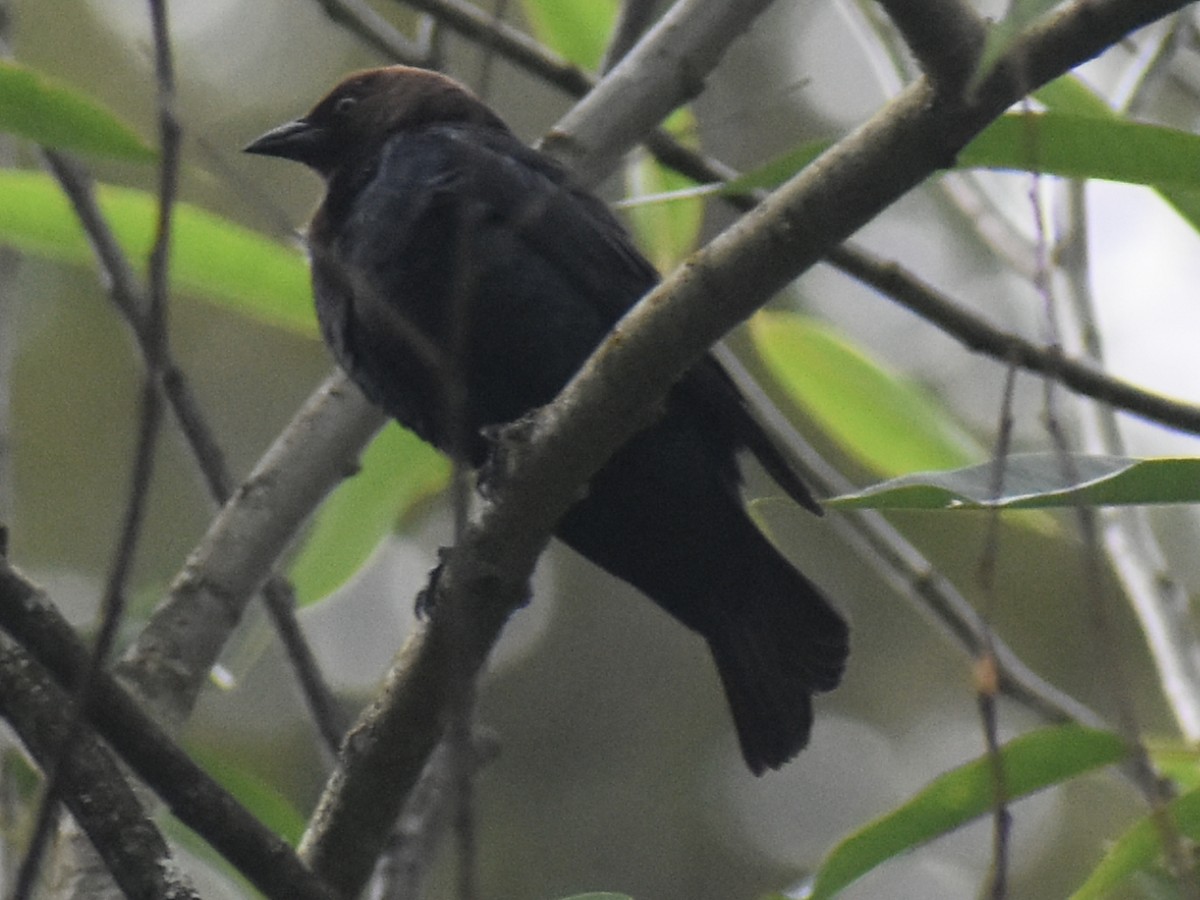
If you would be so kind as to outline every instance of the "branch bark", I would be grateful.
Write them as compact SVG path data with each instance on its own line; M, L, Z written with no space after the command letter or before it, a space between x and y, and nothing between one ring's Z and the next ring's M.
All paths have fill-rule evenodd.
M90 700L84 712L88 722L144 783L152 789L178 819L211 844L267 896L281 900L332 900L333 895L297 858L284 841L260 823L189 758L139 707L136 701L104 672L94 673ZM55 697L56 715L64 720L70 709L64 691L77 685L89 663L89 653L73 631L35 587L0 558L0 628L18 642L58 684L47 696ZM19 684L0 678L0 690L12 686L13 693L3 695L0 705L8 718L11 704L37 702ZM75 780L64 785L64 803L87 802L89 785ZM95 742L90 732L83 739L89 747Z
M372 407L341 372L332 374L300 411L214 520L172 585L169 596L116 667L116 674L169 722L180 723L187 716L228 635L236 625L250 599L266 580L274 563L311 512L342 479L354 471L358 453L385 422L382 413Z
M1161 1L1135 4L1108 2L1072 6L1036 26L1013 45L971 97L941 93L928 78L912 84L867 123L830 150L692 258L636 306L553 403L524 432L506 479L446 560L436 584L438 597L429 627L412 642L388 678L388 690L365 715L346 743L343 766L329 785L300 849L304 858L342 890L352 893L363 883L400 803L364 787L369 783L387 783L408 793L441 732L441 702L450 694L450 676L461 668L481 666L510 611L521 601L532 566L560 515L572 504L578 490L659 403L671 384L727 331L900 196L951 161L964 144L1028 90L1096 55L1124 34L1185 4ZM447 632L470 622L466 643L454 649ZM649 38L611 76L618 79ZM390 738L404 735L405 751L398 755ZM369 782L358 779L359 772L372 772Z
M91 734L77 734L72 695L52 680L47 672L10 638L0 635L0 713L18 734L24 746L44 771L54 771L62 800L103 861L105 867L127 897L137 900L163 900L167 898L198 900L199 896L175 868L172 849L148 816L114 760Z

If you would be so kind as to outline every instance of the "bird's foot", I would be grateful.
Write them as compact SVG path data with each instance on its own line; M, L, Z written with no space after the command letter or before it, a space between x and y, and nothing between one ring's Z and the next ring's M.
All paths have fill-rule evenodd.
M419 620L425 620L432 614L436 606L440 578L452 548L443 547L438 549L438 563L430 570L426 586L418 593L414 602L414 613Z
M514 469L522 451L529 442L540 415L540 408L530 411L520 418L508 423L486 426L479 432L491 448L485 462L478 471L477 482L479 493L486 499L492 499L500 487Z

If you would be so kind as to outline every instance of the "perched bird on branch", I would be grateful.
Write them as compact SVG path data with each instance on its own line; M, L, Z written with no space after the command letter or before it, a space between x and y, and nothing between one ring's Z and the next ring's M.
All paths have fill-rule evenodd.
M308 230L315 301L323 336L340 364L371 400L429 443L478 468L489 458L488 428L514 421L552 400L616 323L659 278L603 203L576 185L558 163L522 144L498 116L458 82L432 72L395 65L349 75L303 117L277 127L247 146L246 151L302 162L324 177L327 193ZM617 451L558 525L555 535L596 565L633 586L707 641L730 704L744 759L754 773L781 766L806 745L812 725L812 694L836 687L848 652L848 628L811 582L793 568L754 527L741 502L737 453L749 449L793 499L815 512L820 508L748 411L734 384L713 358L705 357L672 390L658 419Z

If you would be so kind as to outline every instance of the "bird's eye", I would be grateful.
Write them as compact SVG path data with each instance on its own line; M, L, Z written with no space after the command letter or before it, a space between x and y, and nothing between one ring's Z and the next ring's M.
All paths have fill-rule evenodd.
M333 112L337 115L346 115L356 105L358 101L356 97L350 96L345 96L340 98L334 103Z

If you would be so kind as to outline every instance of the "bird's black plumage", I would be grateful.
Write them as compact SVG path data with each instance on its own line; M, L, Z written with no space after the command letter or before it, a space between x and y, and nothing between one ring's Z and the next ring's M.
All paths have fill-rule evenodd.
M479 467L489 454L484 428L512 421L552 400L618 320L659 278L602 202L574 185L559 164L522 144L493 113L464 88L436 73L397 66L360 73L344 80L305 117L270 131L246 150L301 161L325 177L328 192L308 231L314 290L322 333L338 360L368 397L428 442ZM814 500L748 412L740 394L715 360L707 356L671 391L661 417L618 450L559 524L556 535L594 563L631 584L707 640L728 697L745 759L754 772L780 766L806 744L812 723L811 695L838 684L847 654L847 627L812 584L786 562L752 525L741 503L736 453L749 448L797 502L817 510Z

